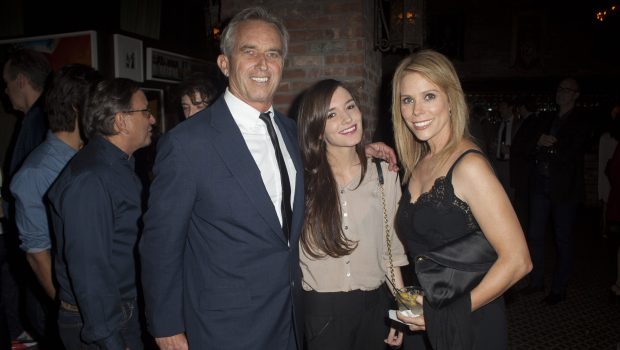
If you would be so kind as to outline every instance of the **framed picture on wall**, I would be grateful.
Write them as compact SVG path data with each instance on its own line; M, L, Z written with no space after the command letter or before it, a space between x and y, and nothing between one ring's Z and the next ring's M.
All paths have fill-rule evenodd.
M544 50L543 43L543 39L545 35L545 20L543 15L536 13L518 13L513 16L513 23L511 57L512 66L525 70L542 67L543 52Z
M95 31L82 31L80 32L73 32L50 35L0 40L0 62L4 62L12 51L22 48L29 48L41 52L47 56L54 70L57 70L64 65L74 63L78 63L92 66L93 68L98 69L97 34Z
M164 89L145 88L140 89L145 93L148 103L148 107L152 115L155 117L157 127L163 134L166 130L166 122L164 104Z
M127 78L139 82L144 82L143 67L143 48L141 40L118 34L114 34L113 38L114 44L114 59L115 77L120 78Z
M187 56L153 48L146 48L146 76L147 80L151 80L172 83L178 83L188 78L193 72L210 72L213 65L205 61Z

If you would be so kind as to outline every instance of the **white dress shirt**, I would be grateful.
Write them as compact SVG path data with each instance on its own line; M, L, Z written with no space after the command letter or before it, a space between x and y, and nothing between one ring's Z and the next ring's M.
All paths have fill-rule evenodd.
M269 135L266 124L259 117L262 112L255 109L231 93L227 87L224 96L225 101L232 115L235 122L239 128L247 146L260 171L262 180L272 201L273 205L281 224L282 224L282 216L280 204L282 200L282 189L279 170L274 148ZM270 114L287 169L291 190L291 209L294 201L296 171L288 150L283 140L282 135L274 118L273 105L267 112Z

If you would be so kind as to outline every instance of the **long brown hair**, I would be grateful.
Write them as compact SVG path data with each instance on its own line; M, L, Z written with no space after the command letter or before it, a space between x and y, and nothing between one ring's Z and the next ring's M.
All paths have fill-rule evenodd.
M310 256L314 258L321 258L327 256L336 258L350 254L357 247L357 243L347 238L341 228L342 223L340 201L337 184L327 159L325 142L323 136L333 94L337 88L341 87L351 92L343 83L332 79L327 79L318 82L307 90L300 104L298 116L298 134L304 168L305 184L305 220L300 240L303 250ZM354 147L361 163L360 185L366 172L367 164L363 147L364 141Z

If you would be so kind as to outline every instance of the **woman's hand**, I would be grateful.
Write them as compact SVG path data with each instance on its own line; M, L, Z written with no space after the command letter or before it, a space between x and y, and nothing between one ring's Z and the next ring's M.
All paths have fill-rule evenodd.
M398 319L404 323L406 323L411 331L423 331L427 328L425 328L425 323L424 316L422 315L414 317L409 317L404 315L399 312L396 313Z
M411 331L425 331L425 324L424 315L421 315L413 317L409 317L404 315L399 311L395 313L399 320L408 325ZM416 298L416 302L423 306L423 296L419 295Z
M396 151L382 142L374 142L376 143L367 144L365 147L365 152L367 157L373 157L382 159L387 162L389 165L388 169L395 172L399 170L397 163Z
M391 326L388 336L384 341L388 345L393 348L400 348L402 344L403 338L403 333L399 331L392 327Z

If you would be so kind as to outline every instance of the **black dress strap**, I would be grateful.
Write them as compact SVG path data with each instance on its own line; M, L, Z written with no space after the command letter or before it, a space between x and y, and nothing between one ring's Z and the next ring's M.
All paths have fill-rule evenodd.
M449 183L451 183L452 173L457 163L465 156L470 153L477 153L483 156L486 156L481 151L474 149L469 149L465 151L455 160L455 161L450 168L447 174L446 173L446 178Z

